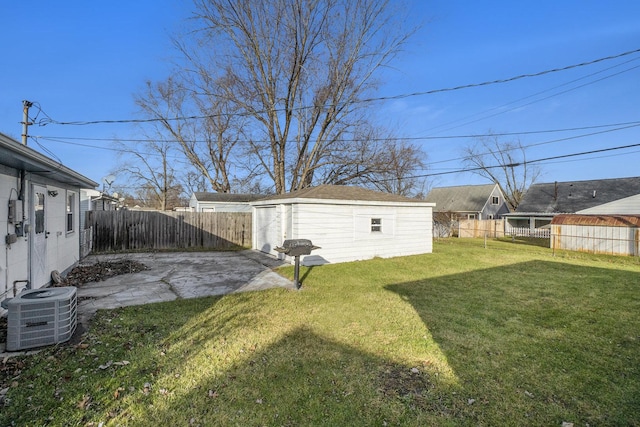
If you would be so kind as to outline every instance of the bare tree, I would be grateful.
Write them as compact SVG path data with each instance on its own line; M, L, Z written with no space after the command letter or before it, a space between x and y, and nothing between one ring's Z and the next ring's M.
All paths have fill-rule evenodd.
M516 210L526 190L539 178L541 171L539 167L527 163L525 147L518 140L510 141L502 141L496 135L479 139L473 144L464 149L465 163L472 168L474 173L489 179L499 185L511 210Z
M354 140L334 144L326 166L319 169L323 172L321 182L328 184L357 184L384 192L408 196L415 196L421 194L425 183L424 178L415 178L416 172L424 170L427 156L420 148L407 141L395 138L392 134L385 134L383 129L368 126L359 128L363 132L356 134Z
M194 171L190 171L185 173L182 179L182 182L187 194L191 194L195 192L205 192L208 188L207 183L204 176Z
M425 165L426 155L420 148L405 141L397 141L393 140L388 142L385 148L385 153L382 159L385 166L380 172L374 175L373 185L378 189L385 192L407 196L418 196L426 194L426 185L425 178L415 178L416 172L425 170Z
M173 141L193 167L209 184L217 192L231 192L231 169L233 165L233 152L240 138L241 118L231 104L212 92L221 82L204 79L206 94L202 95L202 89L195 86L185 86L184 82L178 83L174 77L170 77L164 82L153 84L147 81L147 89L145 93L136 97L136 102L146 116L156 120L154 124L156 133L167 142Z
M114 143L119 151L120 164L113 172L117 175L126 177L120 181L125 181L129 183L137 197L146 207L151 207L162 210L167 210L179 205L183 196L183 188L180 184L174 167L175 161L172 155L172 144L164 141L149 138L147 142L133 149L120 142Z
M357 156L372 156L364 146L354 150L347 147L345 141L354 139L360 127L368 125L363 111L371 106L362 102L362 97L376 87L375 73L392 60L406 40L410 32L402 32L401 17L389 8L387 0L287 0L259 1L195 0L198 29L187 34L195 37L175 41L184 60L179 74L182 87L188 87L197 97L198 109L219 120L232 116L244 118L242 129L233 129L243 136L236 140L226 135L223 139L229 152L251 155L255 162L249 162L246 156L242 164L248 168L244 178L265 175L273 182L276 193L302 188L325 180L330 169L333 182L353 182L370 171L368 167L348 168L361 159ZM216 146L217 159L199 166L195 150L190 150L188 140L199 140L194 128L190 138L184 138L182 130L174 133L175 123L165 119L161 124L185 147L185 153L203 174L211 167L218 174L211 184L218 191L229 191L229 184L222 171L230 172L223 163L227 161L220 146ZM179 112L178 103L166 98L159 89L160 98L146 97L147 113L162 119ZM158 100L172 107L167 111L160 111ZM225 127L217 122L210 125L218 132ZM181 100L175 92L167 91L167 95ZM197 132L208 131L206 125ZM347 158L349 151L357 157ZM220 104L229 110L217 109ZM241 140L247 144L234 145Z

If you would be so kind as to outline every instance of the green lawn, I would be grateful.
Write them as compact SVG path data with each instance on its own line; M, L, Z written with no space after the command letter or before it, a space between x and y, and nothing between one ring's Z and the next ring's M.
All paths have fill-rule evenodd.
M24 367L10 374L7 406L0 411L0 425L50 425L211 426L352 426L505 425L560 426L567 421L577 426L640 425L640 261L636 258L596 256L564 253L552 256L551 249L496 241L468 240L436 241L433 254L317 267L302 270L302 291L276 290L158 304L99 312L81 345L52 348L24 359ZM292 277L291 267L282 271Z

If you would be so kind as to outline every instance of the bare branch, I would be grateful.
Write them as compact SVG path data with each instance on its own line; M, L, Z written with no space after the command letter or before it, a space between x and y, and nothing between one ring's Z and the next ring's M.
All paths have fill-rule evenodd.
M526 163L526 151L519 140L509 141L502 141L496 136L478 139L474 144L464 148L465 163L475 168L474 173L484 177L499 185L511 210L516 210L527 188L537 180L541 173L539 167Z

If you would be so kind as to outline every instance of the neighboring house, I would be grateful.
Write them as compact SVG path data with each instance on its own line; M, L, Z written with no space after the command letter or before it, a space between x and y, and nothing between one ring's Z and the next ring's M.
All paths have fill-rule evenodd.
M80 257L80 237L79 204L81 188L96 187L97 183L3 134L0 134L0 227L4 235L0 245L4 245L4 255L0 257L0 301L13 297L26 288L36 289L50 284L52 271L63 273L73 267Z
M91 211L109 211L116 210L119 202L117 198L108 195L98 190L92 189L81 189L80 194L80 229L85 229L86 212Z
M505 215L507 222L505 226L505 232L510 233L512 229L523 228L531 230L550 227L551 221L556 215L565 213L588 214L618 214L631 215L640 214L640 177L608 179L533 184L527 191L515 212Z
M254 209L253 222L253 248L283 258L274 248L283 244L285 239L308 239L319 248L301 259L302 265L316 265L370 259L376 257L389 257L419 254L432 252L432 203L356 187L323 185L280 195L270 196L251 203Z
M189 205L192 211L197 212L252 212L250 202L264 197L264 195L248 194L214 193L210 192L194 192L190 198Z
M579 214L594 214L607 215L611 214L620 215L636 215L640 214L640 194L627 197L607 203L606 203L589 208L578 211Z
M442 215L446 215L449 221L472 219L482 220L493 219L500 219L504 214L509 213L509 209L502 192L497 184L488 184L484 185L469 185L463 186L441 187L432 189L424 200L435 204L434 212Z

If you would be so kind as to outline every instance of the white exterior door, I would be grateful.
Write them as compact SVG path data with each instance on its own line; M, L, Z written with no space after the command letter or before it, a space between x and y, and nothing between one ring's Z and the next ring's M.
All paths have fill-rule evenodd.
M35 289L39 288L48 283L49 279L46 271L47 261L46 257L47 249L47 233L46 194L46 188L40 186L32 185L32 197L30 243L30 277L31 287Z
M273 248L282 242L277 242L279 226L277 215L277 209L274 205L267 207L260 207L255 209L256 231L256 249L266 253L277 254Z

